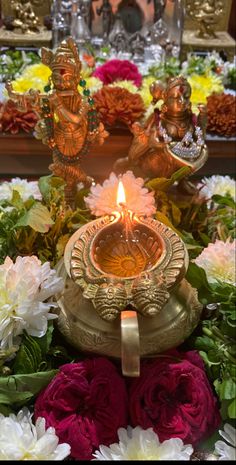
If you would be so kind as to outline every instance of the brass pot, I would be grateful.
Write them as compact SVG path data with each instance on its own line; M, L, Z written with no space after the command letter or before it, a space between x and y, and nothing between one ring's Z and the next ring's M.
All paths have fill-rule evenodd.
M119 232L121 225L119 218L106 216L89 223L78 230L71 238L67 245L64 258L58 265L58 274L65 279L64 293L56 298L60 309L58 320L58 326L61 332L71 344L81 350L107 356L122 358L123 373L132 376L139 375L139 358L156 354L179 345L189 336L198 323L202 309L197 296L197 291L191 287L184 277L188 264L188 255L183 242L176 233L162 223L151 218L134 217L134 237L139 239L138 246L142 253L144 246L149 252L146 264L140 265L140 258L137 249L130 257L121 246L123 240ZM121 249L126 261L126 276L121 276L120 268L113 268L116 274L112 274L113 255L111 258L110 242L114 234L114 255L116 259ZM132 258L137 256L138 268L132 268ZM109 253L111 263L105 259Z

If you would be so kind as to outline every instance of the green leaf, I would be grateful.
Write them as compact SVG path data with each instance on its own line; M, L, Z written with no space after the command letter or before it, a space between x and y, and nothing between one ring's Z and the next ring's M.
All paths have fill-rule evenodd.
M212 200L216 203L220 205L224 205L228 206L233 209L235 209L236 208L236 204L233 199L232 197L228 196L222 196L217 194L212 196Z
M176 229L166 215L165 216L162 212L158 211L157 211L156 215L156 219L163 223L164 224L169 227L173 230L180 236L180 232Z
M234 399L230 404L228 407L228 412L229 418L235 419L236 417L236 399Z
M46 334L42 337L32 337L32 338L37 344L40 347L42 355L45 356L47 353L50 347L52 339L52 335L54 330L54 326L52 321L48 323L48 328Z
M203 268L198 267L196 264L191 262L189 265L188 272L187 270L186 278L194 288L201 289L199 288L203 287L207 289L210 289L209 284L206 277L206 274Z
M171 176L171 178L155 178L149 181L145 184L145 187L157 191L167 191L175 182L180 180L191 172L191 169L188 167L182 167Z
M46 201L50 200L51 196L51 192L53 188L60 190L64 188L65 182L64 180L60 178L55 176L50 175L48 176L44 176L40 178L39 179L38 183L40 191L43 197Z
M21 374L33 373L37 371L42 360L42 353L39 345L35 339L40 339L38 338L34 338L30 336L26 333L24 333L20 347L15 359L13 366L14 373L17 374L23 373Z
M20 194L17 190L13 190L13 194L11 199L9 203L13 206L19 210L24 208L24 203Z
M221 383L219 380L215 380L214 385L217 393L221 401L222 400L228 400L236 398L236 383L230 378L226 379L224 379Z
M0 404L9 405L16 405L20 406L24 404L34 397L37 394L45 387L47 386L53 377L57 374L58 370L52 370L48 371L28 374L11 375L7 377L0 378Z
M28 211L17 221L16 226L17 227L25 226L29 226L33 229L38 232L44 233L49 231L50 226L54 223L47 208L39 202L37 202L31 207L32 208Z
M173 219L175 224L178 225L179 225L179 224L181 220L181 211L176 205L174 202L170 201L172 213Z
M216 346L214 340L207 336L200 336L196 338L195 342L195 346L197 350L200 350L207 351L210 349L215 349Z

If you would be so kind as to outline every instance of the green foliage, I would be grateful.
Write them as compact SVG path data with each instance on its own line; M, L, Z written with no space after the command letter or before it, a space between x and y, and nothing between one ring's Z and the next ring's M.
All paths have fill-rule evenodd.
M0 264L8 254L13 260L19 255L30 255L35 254L43 261L49 261L54 265L62 256L69 236L78 228L85 223L91 218L89 211L85 208L84 197L80 193L76 199L76 207L74 211L64 203L64 182L59 178L51 176L46 176L39 179L39 185L43 198L42 203L31 198L25 202L23 202L18 192L14 191L12 199L8 202L4 201L0 201L0 214L1 218L0 227ZM88 192L84 189L84 193Z
M27 65L31 65L40 62L40 58L38 54L30 51L24 52L17 50L8 50L0 53L0 69L1 81L5 81L8 79L14 79L17 74L21 74L23 70Z

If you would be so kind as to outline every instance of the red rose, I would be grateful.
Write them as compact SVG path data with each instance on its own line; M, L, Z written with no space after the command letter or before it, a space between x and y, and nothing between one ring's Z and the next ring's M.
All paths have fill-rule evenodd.
M67 364L60 367L60 371L51 382L46 389L42 391L36 401L35 408L35 417L45 417L47 427L53 426L61 442L65 442L71 445L71 456L76 459L85 460L90 460L94 451L101 444L109 445L117 441L117 431L119 427L127 426L127 394L124 380L118 373L114 365L104 358L99 358L95 359L88 359L77 363Z
M200 441L211 435L220 424L220 415L217 406L217 401L213 394L212 390L206 375L203 362L197 351L192 351L181 354L176 351L168 352L168 357L160 357L152 361L144 362L141 366L141 376L137 379L131 381L129 394L130 404L130 414L132 427L138 425L145 429L152 427L159 437L161 442L167 439L175 437L182 439L184 443L190 443L195 445Z

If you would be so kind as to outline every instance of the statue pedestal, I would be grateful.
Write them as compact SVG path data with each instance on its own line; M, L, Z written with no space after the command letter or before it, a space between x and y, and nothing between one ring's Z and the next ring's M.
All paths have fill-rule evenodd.
M196 30L184 30L182 40L181 59L185 60L189 52L204 52L206 53L214 50L218 52L223 51L227 54L227 59L232 62L235 54L235 49L236 43L234 39L225 31L216 31L217 37L215 38L202 38L196 37Z
M0 28L0 46L12 46L19 47L19 46L40 48L41 46L45 46L50 47L52 38L52 31L45 29L45 27L41 26L39 31L34 33L22 33L20 29L18 30L16 29L13 31L6 30L4 26Z

